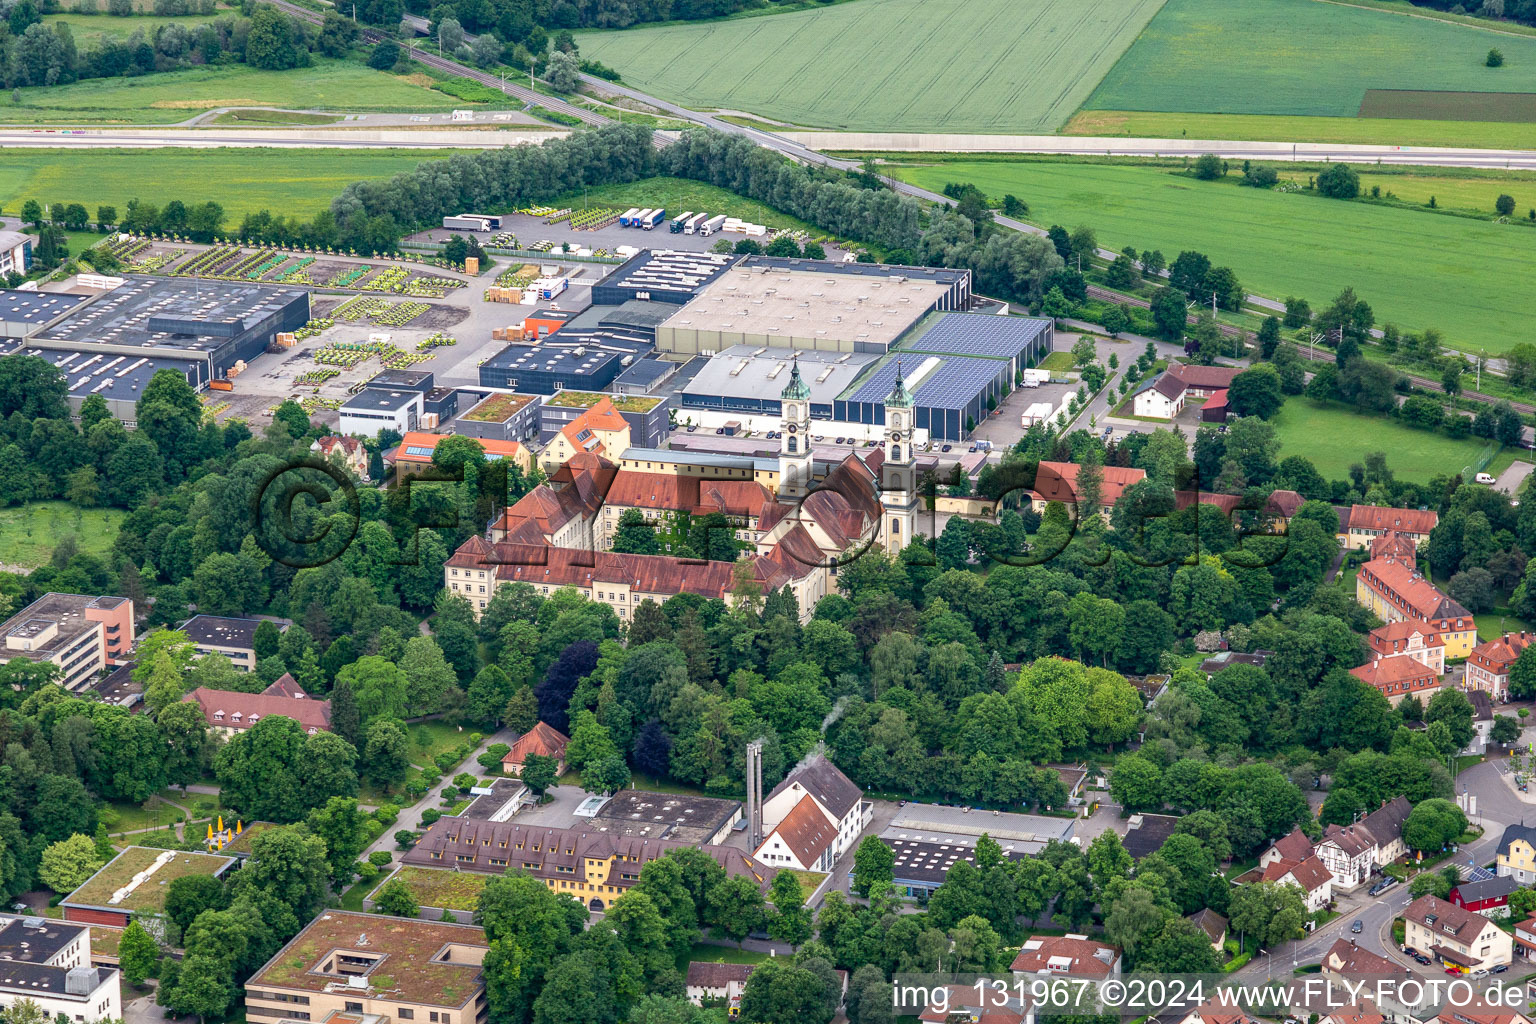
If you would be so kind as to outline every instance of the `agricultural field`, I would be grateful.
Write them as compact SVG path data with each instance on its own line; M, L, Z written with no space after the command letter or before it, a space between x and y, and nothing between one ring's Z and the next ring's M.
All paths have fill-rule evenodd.
M1536 297L1524 284L1536 252L1536 229L1414 209L1324 199L1315 195L1246 189L1236 184L1236 174L1219 182L1200 182L1172 167L1145 162L1093 163L1012 158L933 161L930 156L908 156L911 163L889 167L898 177L937 192L948 182L972 182L991 197L1012 193L1029 203L1032 223L1095 227L1102 246L1161 249L1170 259L1183 249L1202 250L1217 264L1231 266L1248 289L1265 295L1306 297L1317 309L1348 284L1373 306L1378 320L1413 329L1437 326L1453 345L1499 353L1521 339L1536 308ZM1527 189L1526 205L1536 205L1536 189Z
M1368 90L1408 89L1489 92L1536 92L1536 38L1447 22L1311 0L1169 0L1083 104L1090 110L1126 111L1131 110L1349 117L1357 115ZM1505 67L1485 68L1484 55L1494 46L1505 53ZM1483 116L1476 106L1463 106L1462 120ZM1412 117L1409 107L1394 110L1393 117Z
M117 536L124 513L117 509L81 509L63 501L45 501L0 508L0 568L12 570L18 566L27 571L47 563L54 549L64 537L74 535L80 551L104 557L110 552Z
M401 76L373 70L353 62L320 59L310 68L287 71L265 71L241 65L197 68L132 78L94 79L61 86L36 86L19 89L21 99L0 109L0 120L13 124L34 123L178 123L212 108L268 106L330 110L421 112L449 110L467 103L432 88L432 79L424 75Z
M1309 399L1298 397L1289 399L1272 421L1280 447L1279 458L1298 454L1309 458L1326 479L1345 479L1352 464L1362 463L1367 452L1380 451L1388 453L1388 464L1398 479L1426 483L1433 475L1460 473L1464 467L1473 466L1491 449L1497 452L1498 444L1477 438L1454 440L1442 434L1409 427L1392 418L1365 414L1338 404L1321 405Z
M758 17L577 34L582 56L616 68L630 85L694 108L728 108L810 127L921 132L1038 132L1058 129L1158 10L1162 0L968 0L962 3L937 3L932 0L857 0L820 9Z
M51 202L81 202L93 215L98 204L114 205L121 212L132 197L161 205L175 198L189 204L214 200L224 207L227 225L236 227L243 215L262 209L308 217L326 208L349 182L367 178L384 178L428 160L447 158L451 151L366 149L348 151L341 160L335 150L313 149L10 149L0 168L0 205L15 210L27 199Z
M125 42L135 31L142 31L147 39L151 41L155 30L159 25L174 24L183 26L190 32L221 17L239 14L237 10L222 8L213 15L160 16L146 15L127 17L65 13L49 15L44 18L45 24L65 24L69 26L78 50L84 51L96 48L104 41Z

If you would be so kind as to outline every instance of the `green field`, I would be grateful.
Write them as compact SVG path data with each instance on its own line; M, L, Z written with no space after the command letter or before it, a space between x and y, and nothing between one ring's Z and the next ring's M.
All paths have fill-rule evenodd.
M1091 109L1354 116L1368 89L1464 90L1491 92L1536 92L1536 39L1431 19L1410 17L1313 0L1170 0L1098 85L1084 106ZM1506 66L1495 69L1484 67L1486 51L1495 46L1505 52Z
M447 158L451 151L366 149L344 151L309 149L184 149L76 150L12 149L0 166L0 206L13 211L28 198L51 202L81 202L93 215L98 204L114 204L121 214L132 197L162 205L173 198L188 202L219 201L236 227L241 216L262 208L308 217L323 209L350 182L367 178L382 178L414 167L422 161Z
M25 123L177 123L216 107L273 106L306 109L419 112L449 110L467 103L430 87L432 81L424 75L399 76L350 62L320 59L313 67L288 71L264 71L241 65L196 68L130 78L94 79L61 86L35 86L20 89L20 103L0 104L0 123Z
M1075 115L1061 133L1067 135L1210 140L1234 140L1463 147L1472 148L1536 148L1536 124L1465 121L1277 115L1097 110L1084 110Z
M1536 295L1525 284L1536 253L1536 229L1381 205L1326 200L1315 195L1248 189L1236 185L1236 174L1219 182L1201 182L1169 168L1145 163L1091 163L1011 158L967 159L890 167L898 177L938 192L946 182L972 182L990 196L1015 195L1029 203L1032 223L1093 226L1102 246L1160 249L1170 260L1184 248L1202 251L1215 263L1232 267L1248 290L1278 297L1295 295L1307 298L1317 310L1348 284L1373 306L1377 319L1409 328L1438 327L1452 344L1500 353L1523 338L1536 308Z
M551 201L546 205L581 209L583 205L616 207L645 206L662 206L669 212L698 211L737 217L775 229L804 230L816 237L824 233L812 225L729 191L691 180L662 177L656 177L629 183L589 188L585 194L578 192Z
M1062 125L1155 13L1163 0L858 0L821 9L761 17L578 34L581 55L618 69L628 84L688 106L735 109L811 127L922 132L1028 132L1053 130Z
M79 550L104 557L113 546L125 513L117 509L79 509L63 501L47 501L0 509L0 561L6 568L21 566L31 569L45 564L61 539L69 535L75 536Z
M1388 456L1388 465L1398 479L1423 483L1438 474L1452 475L1477 462L1490 447L1497 449L1497 444L1480 439L1453 440L1442 434L1409 427L1393 419L1361 413L1337 404L1321 405L1307 398L1291 398L1272 420L1280 447L1278 458L1299 454L1309 459L1326 479L1347 479L1350 465L1363 462L1367 452L1384 451Z
M78 50L83 52L98 47L103 41L124 42L136 31L143 31L146 41L153 42L155 28L161 25L178 24L193 32L199 27L226 16L239 12L224 10L212 15L160 16L146 16L126 17L86 15L71 13L49 15L44 20L46 24L68 24Z

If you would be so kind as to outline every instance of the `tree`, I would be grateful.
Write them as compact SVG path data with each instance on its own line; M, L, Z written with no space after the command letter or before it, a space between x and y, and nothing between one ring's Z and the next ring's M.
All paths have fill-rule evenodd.
M1505 715L1500 715L1495 717L1490 735L1493 741L1506 746L1510 746L1518 740L1522 730L1520 724L1515 718Z
M1224 161L1216 155L1211 153L1206 153L1197 158L1193 166L1192 173L1199 180L1214 180L1225 175L1226 169Z
M803 944L812 935L812 913L805 907L803 892L798 878L792 872L780 871L770 884L769 899L775 910L768 917L768 932L772 937L793 947Z
M254 67L269 70L282 70L304 66L310 61L302 31L294 20L268 4L257 7L251 18L245 49L246 63Z
M1461 836L1467 830L1467 820L1462 811L1451 801L1439 798L1421 801L1413 807L1403 826L1403 839L1410 849L1427 852L1440 850Z
M229 896L221 880L207 875L188 875L173 879L167 887L164 902L165 914L177 928L179 933L184 934L198 916L208 910L223 910L229 906Z
M372 839L372 835L367 826L369 818L359 810L356 798L332 797L324 806L311 811L306 821L307 828L325 841L333 887L339 890L351 883L357 858Z
M1515 201L1512 196L1505 194L1501 194L1496 198L1495 208L1499 216L1504 217L1510 216L1514 213L1515 207Z
M57 893L68 893L77 888L101 867L103 862L98 857L94 840L91 836L77 833L68 838L52 844L43 851L38 871L38 878Z
M1500 49L1496 48L1490 48L1485 59L1485 66L1492 68L1502 67L1505 61L1504 55Z
M553 757L536 754L528 754L524 760L519 777L535 794L541 796L549 789L554 787L558 778L557 763Z
M874 836L866 836L856 850L853 877L853 890L863 897L868 897L873 885L894 882L894 854L891 848Z
M631 774L623 755L615 751L596 760L589 761L581 770L582 786L585 791L592 793L614 793L629 785Z
M1333 163L1317 176L1316 186L1319 193L1330 198L1345 199L1355 199L1359 194L1359 178L1357 173L1345 163Z
M551 54L546 66L545 79L552 88L559 92L566 93L575 92L580 83L580 68L578 59L572 55L557 51Z
M739 1020L744 1024L829 1024L836 1006L828 1006L827 984L810 970L781 958L760 963L748 978L741 998Z
M478 673L470 686L464 711L467 718L487 728L494 728L500 721L514 692L511 679L503 669L495 665L488 665Z
M367 63L369 67L376 70L387 71L394 67L401 57L401 50L398 44L391 40L385 39L375 45L370 53Z
M1297 936L1306 918L1306 912L1300 890L1295 886L1270 882L1257 882L1238 886L1233 890L1229 905L1229 927L1254 939L1261 949Z
M1159 289L1152 301L1151 310L1158 334L1164 340L1175 341L1182 337L1187 323L1187 298L1184 292L1170 287Z
M138 987L154 972L161 955L158 944L137 920L132 920L123 932L119 941L119 965L125 979L131 986Z
M1454 745L1453 752L1465 749L1471 741L1475 732L1473 724L1474 711L1470 702L1462 692L1451 689L1440 689L1428 703L1424 718L1426 725L1432 725L1437 722L1445 722L1450 732L1450 738Z
M389 719L379 719L369 726L363 758L365 772L372 778L387 787L403 779L410 768L410 749L407 734L397 721Z
M631 508L625 510L619 517L610 549L617 553L642 554L660 554L660 545L654 528L640 509Z
M375 909L385 914L398 917L414 918L419 915L420 909L412 889L401 878L395 877L384 884L374 902Z
M1116 763L1110 779L1112 795L1129 810L1143 810L1156 809L1162 805L1161 790L1161 773L1157 765L1145 758L1135 755L1121 757Z
M1246 371L1233 378L1228 390L1228 400L1232 413L1238 416L1256 416L1267 420L1274 416L1285 402L1279 384L1279 378L1272 368L1261 366Z

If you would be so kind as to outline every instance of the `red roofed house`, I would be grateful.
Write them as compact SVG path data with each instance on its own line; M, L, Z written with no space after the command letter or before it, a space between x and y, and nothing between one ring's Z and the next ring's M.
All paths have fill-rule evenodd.
M468 435L448 435L417 431L413 431L405 434L399 446L393 451L392 460L398 474L415 473L432 464L432 456L438 443L447 437ZM471 437L484 451L487 462L510 458L525 474L531 471L533 463L529 450L521 442Z
M1188 388L1185 382L1170 372L1165 372L1138 390L1133 397L1133 414L1138 417L1171 420L1184 409Z
M1363 550L1369 547L1374 539L1392 531L1401 535L1416 546L1426 541L1438 521L1437 513L1431 510L1403 509L1355 504L1351 508L1347 521L1341 523L1340 543L1348 547Z
M1522 631L1518 633L1505 633L1500 637L1481 643L1473 649L1466 665L1465 680L1467 689L1483 691L1496 699L1508 699L1508 694L1510 670L1522 651L1536 640L1536 632Z
M702 1006L705 999L726 1001L731 1017L739 1013L739 1003L747 981L756 965L690 961L686 972L685 991L687 999L695 1005Z
M357 437L329 435L317 439L310 445L310 450L318 453L323 459L340 461L355 476L365 482L369 480L368 466L369 452Z
M1405 944L1440 960L1444 966L1463 973L1512 963L1512 937L1487 918L1431 895L1426 895L1414 900L1401 914L1405 924Z
M1425 1024L1533 1024L1532 1017L1518 1009L1495 1003L1490 1004L1480 997L1476 1003L1459 1006L1452 1002L1448 1002L1438 1015L1429 1019Z
M264 716L279 715L295 721L310 735L330 730L330 702L307 697L290 675L286 673L265 690L255 694L198 687L184 697L183 701L196 703L201 710L209 729L227 738L254 725Z
M1371 539L1369 547L1372 559L1392 557L1410 561L1416 560L1418 546L1416 541L1404 534L1394 531L1390 531Z
M852 847L873 818L873 804L863 799L863 791L824 756L817 755L798 766L768 794L763 803L762 818L768 836L760 850L779 856L810 857L813 861L829 858L828 865ZM789 866L789 861L759 859L762 863ZM812 813L826 822L826 827L815 825ZM776 834L783 849L772 848ZM801 860L806 869L812 866Z
M1394 706L1411 694L1418 695L1422 701L1432 692L1439 689L1441 680L1432 668L1406 654L1380 657L1363 665L1349 670L1351 675L1378 690Z
M1397 621L1373 630L1368 634L1368 642L1374 658L1385 658L1397 655L1405 655L1419 661L1439 675L1444 673L1445 645L1443 639L1436 633L1414 622Z
M616 460L631 446L631 428L624 416L615 408L611 399L605 396L562 429L550 442L540 456L540 463L546 473L552 473L577 453L588 453Z
M1471 613L1417 572L1414 560L1394 557L1372 559L1362 565L1357 576L1357 602L1366 607L1386 623L1413 622L1439 635L1444 642L1446 658L1465 658L1470 656L1476 637L1475 624Z
M1175 361L1170 363L1166 372L1186 384L1188 398L1209 398L1231 386L1232 379L1244 371L1242 367L1180 363Z
M1048 502L1055 501L1074 507L1077 503L1077 479L1080 468L1079 464L1043 461L1039 463L1032 495L1032 503L1036 512L1043 512ZM1123 467L1103 466L1100 502L1104 509L1112 508L1126 488L1145 479L1145 470Z
M1177 1019L1177 1024L1256 1024L1256 1019L1236 1004L1233 992L1219 989L1216 994L1199 1006L1192 1009Z
M1036 1024L1037 1018L1033 1005L1022 993L1008 989L998 991L989 986L977 984L965 985L953 984L929 990L929 1002L916 1019L924 1024L951 1024L958 1021L968 1024ZM903 1012L912 1007L902 1007Z
M564 757L569 740L566 736L540 720L531 730L518 738L502 758L503 773L515 776L520 775L526 756L533 754L554 758L557 765L557 773L564 772Z
M1299 861L1282 860L1273 862L1263 871L1262 881L1294 885L1302 891L1304 902L1309 911L1316 912L1327 907L1332 897L1332 878L1328 869L1315 854Z
M1260 856L1258 867L1267 869L1271 864L1282 861L1299 862L1313 855L1314 845L1312 840L1297 826L1291 832L1277 840Z
M1026 940L1009 968L1016 978L1037 975L1066 974L1086 977L1103 978L1120 976L1123 958L1118 948L1091 940L1080 934L1070 934L1062 936L1032 936Z

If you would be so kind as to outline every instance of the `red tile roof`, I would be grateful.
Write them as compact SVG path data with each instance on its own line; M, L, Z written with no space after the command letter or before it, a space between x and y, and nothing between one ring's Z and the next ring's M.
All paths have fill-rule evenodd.
M1271 848L1278 852L1282 861L1298 862L1312 856L1314 851L1314 845L1311 839L1298 827L1276 841Z
M1494 639L1481 643L1472 650L1471 659L1474 663L1496 675L1506 675L1522 651L1536 641L1536 633L1522 631L1518 633L1507 633Z
M1043 461L1039 464L1033 490L1044 500L1076 504L1076 480L1080 468L1079 464ZM1101 503L1106 506L1113 506L1126 488L1146 478L1145 470L1134 468L1106 466L1102 469Z
M717 479L620 469L614 476L606 494L606 503L615 506L684 511L701 516L714 512L755 519L774 497L768 488L754 480Z
M1288 876L1305 891L1309 893L1315 892L1331 881L1331 874L1316 855L1310 855L1304 859L1297 861L1284 860L1273 862L1265 869L1261 880L1268 882L1278 881Z
M302 698L278 696L264 693L254 694L198 687L185 696L182 700L197 703L210 726L238 729L249 728L261 718L270 715L281 715L293 720L305 730L329 731L330 705L328 701L306 697Z
M394 457L395 462L422 464L431 463L431 455L412 454L408 449L415 448L434 449L446 437L462 435L447 435L424 432L413 431L405 434ZM503 441L479 438L469 438L477 443L485 452L488 457L497 457L506 458L515 457L524 447L517 441Z
M1397 976L1407 977L1410 971L1405 967L1360 947L1350 940L1340 936L1322 958L1321 967L1324 972L1340 974L1349 977L1363 975Z
M1166 374L1172 374L1191 388L1208 391L1227 389L1235 377L1243 371L1243 367L1236 367L1212 365L1184 364L1174 362L1169 364Z
M1409 564L1416 562L1417 542L1406 534L1393 530L1372 538L1370 548L1372 558L1381 558L1394 557Z
M1411 614L1422 622L1433 623L1437 620L1463 618L1470 624L1471 613L1415 571L1415 567L1392 558L1368 560L1361 568L1357 578L1382 595L1395 607Z
M1207 491L1185 491L1175 491L1176 510L1182 511L1197 503L1211 505L1218 508L1229 517L1242 500L1241 496Z
M1400 620L1369 631L1368 641L1373 650L1384 655L1406 651L1409 643L1414 635L1421 635L1423 647L1445 647L1444 641L1439 633L1421 623L1408 620Z
M1012 971L1023 973L1057 972L1089 976L1107 977L1112 973L1113 965L1121 956L1118 948L1090 940L1082 936L1057 936L1029 937L1010 966Z
M344 437L333 435L327 435L317 439L315 443L323 454L330 455L339 445L347 455L354 455L361 446L361 441L354 437Z
M1278 489L1270 493L1266 503L1266 512L1276 515L1287 520L1292 518L1305 500L1299 493L1293 490Z
M502 761L503 765L521 765L530 753L553 758L557 761L563 761L569 738L544 722L539 721L533 728L518 738L503 757Z
M1435 527L1438 521L1437 513L1431 510L1403 509L1355 504L1351 508L1347 528L1351 530L1369 530L1378 531L1395 530L1408 533L1426 535Z
M1404 653L1379 658L1362 666L1349 670L1351 675L1389 696L1393 693L1406 693L1438 687L1440 678L1433 670L1408 654Z
M820 809L815 799L808 795L803 797L776 827L764 843L764 848L776 835L803 866L812 867L836 838L837 829Z

